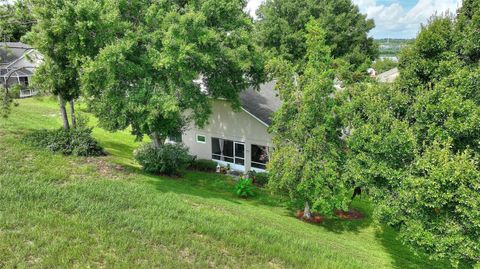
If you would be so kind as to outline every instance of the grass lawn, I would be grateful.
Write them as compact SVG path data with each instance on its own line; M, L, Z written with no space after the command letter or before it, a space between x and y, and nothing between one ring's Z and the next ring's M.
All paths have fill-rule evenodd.
M51 99L27 99L21 101L9 119L0 119L0 268L65 268L69 267L144 268L397 268L449 268L446 264L431 263L424 257L416 256L398 242L394 231L371 223L369 203L365 200L355 202L354 206L368 215L363 221L347 221L332 220L320 225L307 224L296 219L279 200L260 191L256 198L248 200L239 199L232 192L234 182L226 176L188 171L183 179L173 179L149 175L142 172L132 159L132 152L138 145L128 132L109 133L99 128L95 128L94 135L111 155L100 158L66 157L35 149L21 142L22 135L32 129L60 127L56 104Z

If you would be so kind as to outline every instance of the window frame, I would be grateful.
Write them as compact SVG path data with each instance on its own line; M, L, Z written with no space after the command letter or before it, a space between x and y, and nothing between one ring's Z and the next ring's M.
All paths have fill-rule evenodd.
M196 134L196 143L202 144L206 144L207 142L207 140L206 135L198 134ZM199 137L203 137L203 141L199 140Z
M253 168L262 170L266 170L266 167L267 165L270 160L270 153L271 151L270 147L261 145L253 144L251 144L250 153L250 166ZM264 162L257 162L252 159L254 159L253 156L254 151L253 148L255 146L259 148L264 148L267 156L268 160Z

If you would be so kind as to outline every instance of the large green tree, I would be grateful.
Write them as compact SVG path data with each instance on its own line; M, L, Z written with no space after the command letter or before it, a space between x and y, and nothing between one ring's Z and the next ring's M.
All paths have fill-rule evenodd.
M434 259L449 259L455 266L461 262L471 265L480 263L480 172L478 160L480 152L480 96L477 91L480 72L478 61L472 47L474 34L464 35L461 29L467 29L476 24L474 19L464 23L461 18L472 11L462 7L457 20L450 16L432 18L422 29L415 41L401 53L399 66L401 74L397 84L392 86L382 85L359 85L346 92L349 101L342 106L344 125L352 125L352 134L347 138L350 155L346 167L345 176L363 185L371 195L376 205L375 213L378 219L399 229L402 241L416 251L427 253Z
M305 218L310 217L310 207L319 212L329 215L333 214L333 209L347 209L351 192L350 185L343 181L342 170L345 152L345 144L341 137L342 136L340 123L335 113L336 105L335 96L336 90L333 84L335 74L332 68L333 62L330 53L330 49L325 43L326 34L318 21L312 20L307 26L306 42L307 48L306 55L307 59L305 71L302 75L297 75L294 68L287 60L278 60L272 64L273 73L277 79L277 88L283 102L281 107L275 115L271 129L274 136L274 151L269 165L270 179L269 186L274 190L286 193L295 201L305 202Z
M34 19L37 21L32 30L23 38L44 56L43 62L37 69L34 76L33 83L37 89L43 90L54 95L58 98L64 129L69 129L70 125L66 109L66 103L70 101L72 123L75 127L74 100L80 96L80 82L79 77L83 62L87 59L95 56L98 52L113 36L122 26L117 22L118 15L115 11L110 9L111 1L77 0L30 0Z
M364 76L370 64L378 55L378 49L372 38L368 37L368 32L375 27L373 20L367 19L365 15L360 13L358 7L349 0L286 0L280 1L266 0L257 11L258 19L256 23L256 39L265 49L269 50L276 56L281 56L298 66L299 70L304 68L306 60L305 56L307 52L306 35L305 25L312 18L317 19L321 26L325 31L325 42L331 49L332 57L336 60L337 70L337 76L341 76L345 82L357 80Z
M121 130L130 126L137 137L150 136L155 146L160 146L167 136L179 133L188 121L193 121L200 126L206 123L210 114L212 98L222 98L232 103L233 107L239 107L238 93L252 85L258 85L262 78L263 62L251 38L252 20L243 11L247 1L239 0L161 1L134 0L136 1L116 1L112 8L122 15L122 22L125 26L110 44L102 49L85 67L82 79L83 88L89 97L89 104L99 119L101 125L110 130Z

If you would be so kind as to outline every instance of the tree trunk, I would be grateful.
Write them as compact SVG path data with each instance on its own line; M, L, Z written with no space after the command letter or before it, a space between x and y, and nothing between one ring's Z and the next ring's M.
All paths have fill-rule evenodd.
M306 200L305 202L305 205L303 218L306 219L311 219L312 217L312 215L310 209L309 204Z
M155 132L154 131L151 135L152 143L155 149L156 147L156 149L160 148L163 143L161 140L161 139L157 133Z
M76 129L77 127L77 123L75 113L75 103L73 99L70 102L70 109L72 128Z
M62 96L58 95L57 97L59 102L60 110L61 115L63 123L63 128L67 130L71 128L70 127L67 113L65 105L65 101Z

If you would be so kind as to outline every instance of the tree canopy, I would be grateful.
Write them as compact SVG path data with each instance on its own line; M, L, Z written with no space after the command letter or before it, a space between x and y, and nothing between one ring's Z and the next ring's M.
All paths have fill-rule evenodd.
M35 21L32 15L31 10L31 5L28 0L18 0L14 1L4 0L0 0L0 41L15 42L20 41L23 36L30 30Z
M119 130L132 126L132 132L139 137L149 134L158 145L169 135L178 134L187 121L192 120L200 126L206 123L210 114L211 98L222 98L232 103L233 107L239 107L238 93L250 86L258 85L262 78L263 62L250 35L253 27L251 18L243 12L246 2L242 0L162 1L153 3L145 0L113 1L109 7L121 15L119 23L123 26L114 39L86 64L82 78L83 89L89 97L91 107L100 120L101 125L110 130Z
M36 22L32 29L23 39L35 47L44 57L43 62L37 69L32 82L37 89L53 94L59 98L63 121L65 129L69 127L68 121L65 110L65 102L70 101L73 106L73 101L80 96L80 82L79 78L82 66L86 59L94 57L105 44L112 39L121 26L115 23L117 16L109 7L111 1L75 0L62 0L54 1L32 0L31 4L34 18Z
M343 81L356 80L364 74L372 61L378 56L378 49L372 38L368 37L368 32L376 26L373 21L360 13L358 7L349 0L287 0L281 1L267 0L262 4L257 12L258 18L256 25L256 39L265 48L272 51L274 55L283 57L298 66L302 69L307 61L305 57L307 50L305 25L312 18L318 20L321 28L325 30L325 42L331 49L332 56L342 68L338 68L337 73L343 74ZM354 73L346 76L345 72Z
M480 172L478 160L480 152L480 101L478 93L478 82L480 78L480 71L474 48L466 45L476 43L468 38L475 38L472 34L465 35L461 32L475 24L475 20L462 20L472 11L464 7L459 11L458 20L449 15L432 18L428 24L423 27L416 40L400 54L400 77L395 85L359 85L349 90L347 102L342 106L344 125L351 125L353 132L348 138L349 154L345 175L366 187L376 205L375 212L378 219L399 229L402 241L416 251L427 253L434 259L449 259L454 266L462 262L472 265L480 263Z
M289 194L292 200L309 203L314 210L329 215L333 214L334 209L347 209L351 192L350 185L342 181L341 169L344 159L344 142L341 138L339 121L334 112L336 107L335 99L334 74L329 48L325 43L325 33L318 21L313 20L307 24L306 42L307 46L307 61L304 74L298 76L291 64L285 60L279 60L272 64L273 71L277 80L277 88L283 102L281 107L275 116L271 130L274 136L274 145L275 149L269 164L270 180L269 184L272 189Z

